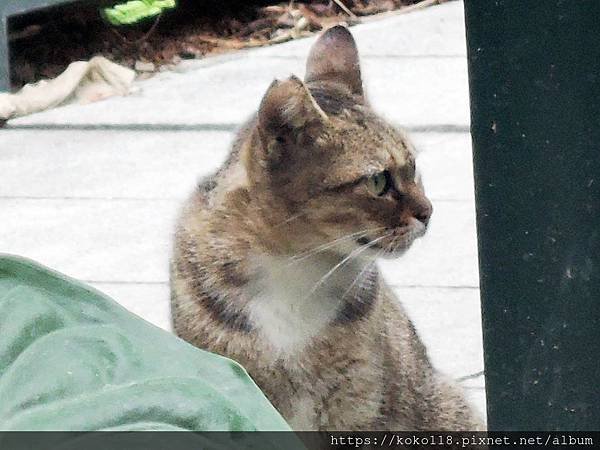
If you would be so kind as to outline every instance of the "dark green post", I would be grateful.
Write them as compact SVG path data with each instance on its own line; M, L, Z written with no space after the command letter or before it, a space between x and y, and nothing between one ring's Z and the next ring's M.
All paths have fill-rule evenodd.
M10 80L9 57L8 32L7 17L3 15L2 9L0 6L0 93L4 91L10 91Z
M483 321L489 430L600 430L600 0L535 0L467 0L465 7L468 45Z

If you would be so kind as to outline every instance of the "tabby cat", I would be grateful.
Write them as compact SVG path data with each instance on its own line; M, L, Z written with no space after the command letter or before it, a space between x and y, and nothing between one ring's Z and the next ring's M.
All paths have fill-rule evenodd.
M271 83L256 114L240 131L227 162L213 175L203 180L186 204L177 226L171 272L173 326L179 336L197 346L239 361L294 430L470 430L482 428L458 390L433 370L424 347L397 298L382 279L374 262L377 257L398 257L426 230L432 211L415 168L414 148L407 136L372 112L363 93L358 54L353 37L345 27L337 26L326 31L314 45L309 55L304 82L295 76Z

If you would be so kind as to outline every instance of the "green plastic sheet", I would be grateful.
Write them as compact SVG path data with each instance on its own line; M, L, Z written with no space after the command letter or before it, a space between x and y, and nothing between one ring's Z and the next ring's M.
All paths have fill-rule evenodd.
M144 321L99 292L65 276L18 257L0 255L0 430L195 430L249 431L258 430L288 431L289 427L239 364L226 358L195 348L171 334Z

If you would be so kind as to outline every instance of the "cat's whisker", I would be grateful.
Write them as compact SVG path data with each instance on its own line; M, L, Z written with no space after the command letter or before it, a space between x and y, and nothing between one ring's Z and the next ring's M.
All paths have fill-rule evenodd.
M274 228L277 228L285 225L295 220L296 220L307 213L307 211L301 211L301 212L294 214L289 217L285 220L281 222L276 225L274 225Z
M312 253L312 252L327 248L341 241L347 240L347 239L359 237L370 232L383 228L384 227L379 227L375 228L369 228L365 229L355 232L347 234L333 240L320 245L292 256L289 258L294 259L302 258L305 256Z
M354 250L331 269L316 283L306 297L307 299L340 267L360 254L373 246L378 242L390 236L393 232L391 231L373 240L368 243L361 246Z
M342 296L341 298L342 300L350 293L352 289L355 285L361 278L364 273L372 266L385 250L385 249L381 248L370 261L366 263L349 287Z
M300 253L292 256L289 258L293 260L290 265L303 260L316 254L320 253L333 247L339 243L354 238L358 238L363 236L371 232L378 231L386 227L374 227L376 228L365 229L354 233L348 234L334 240L318 246L309 250Z

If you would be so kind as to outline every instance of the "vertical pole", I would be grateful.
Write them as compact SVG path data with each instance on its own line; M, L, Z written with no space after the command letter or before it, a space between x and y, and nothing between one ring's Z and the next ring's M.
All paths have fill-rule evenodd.
M0 92L6 92L10 91L10 77L9 54L8 29L8 19L5 15L1 7L0 8Z
M533 0L466 0L465 8L468 46L483 322L489 430L600 430L600 1Z

